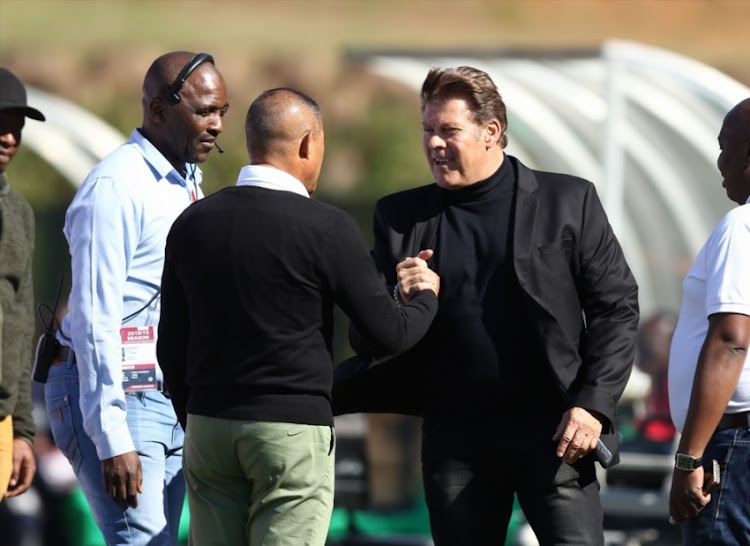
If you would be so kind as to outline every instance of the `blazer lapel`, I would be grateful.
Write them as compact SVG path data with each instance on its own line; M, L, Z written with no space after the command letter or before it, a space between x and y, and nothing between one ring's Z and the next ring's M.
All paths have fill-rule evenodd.
M514 166L517 178L517 189L513 241L514 261L517 275L522 285L531 265L537 215L539 208L539 202L536 192L538 187L535 176L528 168L515 158L506 155L506 159L510 159Z
M537 247L538 242L536 234L540 204L536 177L532 171L515 158L506 155L512 161L517 173L517 191L513 240L514 266L520 286L535 302L551 316L554 316L547 304L535 288L536 284L529 276L533 269L536 257L533 253L538 252Z
M412 241L411 255L414 256L421 250L428 249L435 249L439 224L442 217L442 193L437 185L434 185L424 201L422 211L420 215L421 219L416 221L414 227L414 234ZM428 261L428 265L432 266L431 259Z

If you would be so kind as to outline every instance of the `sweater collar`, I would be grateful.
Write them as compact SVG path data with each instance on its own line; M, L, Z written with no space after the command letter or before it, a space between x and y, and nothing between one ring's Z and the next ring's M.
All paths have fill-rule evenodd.
M479 202L498 197L504 193L513 190L515 179L515 172L512 165L507 156L505 156L503 161L499 167L492 175L485 179L473 184L457 190L443 190L444 197L447 203L459 204Z

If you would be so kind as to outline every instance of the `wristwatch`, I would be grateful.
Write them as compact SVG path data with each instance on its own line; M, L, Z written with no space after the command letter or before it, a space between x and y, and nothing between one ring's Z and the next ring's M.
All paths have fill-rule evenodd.
M702 457L697 458L691 455L683 453L675 453L675 468L684 471L691 472L702 465Z

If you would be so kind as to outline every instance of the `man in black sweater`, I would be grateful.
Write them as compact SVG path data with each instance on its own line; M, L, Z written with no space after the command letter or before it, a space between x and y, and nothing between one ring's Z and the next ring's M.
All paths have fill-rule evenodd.
M425 260L433 254L426 250L398 265L413 282L410 301L398 306L379 279L366 244L354 221L344 211L308 198L315 188L325 150L321 113L315 101L297 91L285 88L267 91L254 101L247 114L246 135L251 164L242 169L236 186L219 191L188 208L175 222L168 237L162 287L162 307L157 352L178 418L186 430L184 464L191 517L190 544L324 545L333 503L334 432L330 398L333 370L331 354L334 303L340 305L369 343L384 353L397 353L412 347L426 332L436 312L440 278L427 273Z
M437 546L482 546L503 543L515 494L541 544L603 544L603 519L594 464L597 458L604 466L617 462L615 406L627 382L632 365L638 316L637 286L591 182L567 175L534 171L503 152L507 144L507 110L494 83L485 72L471 67L430 70L421 88L423 148L436 183L386 196L376 205L374 260L391 288L408 297L409 274L396 275L396 263L423 247L436 250L430 265L441 278L440 307L430 331L412 351L336 383L333 393L334 412L393 411L423 415L422 471L433 536ZM369 358L371 351L362 342L357 350ZM336 369L343 378L348 364Z

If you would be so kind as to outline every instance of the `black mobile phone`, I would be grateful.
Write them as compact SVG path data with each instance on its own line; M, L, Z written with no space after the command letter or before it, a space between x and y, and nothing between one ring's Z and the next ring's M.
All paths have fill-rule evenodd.
M613 456L609 449L605 446L601 439L598 439L597 446L595 450L596 457L599 461L602 467L605 468L609 467L612 462Z
M715 459L713 459L709 467L704 469L704 478L703 493L711 493L720 482L720 467L719 462Z

